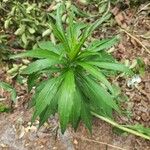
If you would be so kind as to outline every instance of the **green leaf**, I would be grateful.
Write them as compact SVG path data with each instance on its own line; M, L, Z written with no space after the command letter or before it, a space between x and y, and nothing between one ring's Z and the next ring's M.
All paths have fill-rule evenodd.
M87 59L92 56L96 56L100 54L96 52L85 51L83 52L82 53L78 55L78 58L83 60L86 59Z
M30 74L41 71L42 70L48 68L57 63L58 63L58 61L49 59L42 59L38 60L32 63L26 68L22 71L22 74Z
M81 17L94 17L90 14L92 13L85 12L83 11L78 7L77 7L74 5L72 5L72 8L75 13L76 14ZM86 2L87 2L87 1L86 0Z
M48 29L46 30L42 33L42 37L44 37L50 35L51 31L52 30Z
M111 47L118 42L118 37L113 37L115 38L100 40L101 41L97 40L93 42L92 43L87 49L88 51L92 51L97 52L102 50L107 49Z
M70 120L74 129L76 130L78 126L79 121L80 119L79 120L81 109L81 101L83 100L82 97L81 93L77 87L74 95L72 110L70 117Z
M17 35L22 35L25 31L25 25L21 25L15 32L14 34Z
M86 27L86 25L82 23L74 23L73 20L71 24L70 22L72 21L69 22L69 28L68 26L66 33L67 31L67 38L69 42L69 45L71 49L70 55L72 55L72 53L73 53L75 49L77 44L78 44L78 39L82 32L80 31Z
M58 8L56 12L56 24L58 29L61 33L64 37L65 36L64 33L64 31L62 23L62 15L64 11L64 9L65 9L63 4L59 4Z
M94 61L103 62L107 62L116 63L116 61L113 57L112 55L105 51L99 51L101 52L96 52L100 54L90 59L90 61Z
M74 98L75 87L74 74L72 70L68 70L65 74L65 77L61 87L60 92L58 103L58 110L60 118L60 122L61 128L62 133L64 133L66 129L67 125L68 124L70 115L72 111L73 102Z
M53 110L51 106L52 105L48 105L39 116L40 117L39 124L39 128L47 121L51 114L52 115L53 114Z
M121 91L120 87L115 84L114 84L112 85L114 90L114 94L113 97L116 98L120 98L119 95L120 97ZM122 95L122 98L123 99L126 99L124 98L123 97Z
M38 43L39 48L44 49L42 50L47 50L52 51L56 53L57 53L57 50L55 46L52 42L48 41L42 41Z
M81 118L88 129L89 129L90 133L92 133L92 115L91 115L89 106L83 101L81 101Z
M34 34L36 32L34 28L30 28L30 26L28 29L31 34Z
M111 107L108 105L102 100L101 101L101 96L99 96L99 92L96 88L95 92L93 89L93 84L91 87L88 83L88 81L86 81L84 75L81 83L80 81L81 89L83 91L84 95L86 95L88 98L89 99L88 104L93 111L96 112L101 115L104 116L111 118L112 118L112 107ZM92 80L94 82L91 78L90 80ZM89 78L91 77L86 77ZM96 82L95 83L96 85Z
M111 15L109 14L107 14L103 16L88 27L86 29L83 33L83 36L81 37L80 46L83 45L83 44L85 41L89 36L89 34L90 36L92 32L101 24L105 21L109 19Z
M89 64L84 62L79 62L81 63L77 63L82 67L86 70L86 71L99 80L112 92L110 93L114 93L113 89L110 83L106 78L100 71L99 69Z
M78 40L80 41L78 45L77 45L73 54L72 58L75 58L76 56L79 52L84 43L94 30L101 24L105 21L110 18L110 14L106 14L108 15L101 16L103 17L99 19L89 26L87 26L87 27L84 31L80 39Z
M99 104L101 105L101 101L102 101L111 108L112 108L118 112L119 114L120 112L119 108L118 106L115 101L114 101L112 96L99 84L94 81L88 77L86 77L87 83L87 85L90 89L92 93L95 97L96 98L99 100ZM105 111L108 111L104 109L102 109ZM103 107L102 105L101 107Z
M16 102L16 96L17 98L16 90L10 85L4 82L0 82L0 88L1 88L11 93L11 98L13 102Z
M37 49L33 49L35 50L26 51L26 52L11 56L10 58L12 59L19 58L27 57L38 58L46 58L50 59L59 60L59 55L51 51L47 50Z
M33 86L37 85L36 84L36 82L40 74L38 73L34 73L29 75L27 80L28 90L30 92L32 90Z
M13 18L8 18L10 19L5 20L4 24L4 28L7 29L8 29L11 22L11 19Z
M54 79L49 79L42 90L39 93L36 99L35 109L36 109L32 118L32 124L35 121L36 117L40 115L43 111L50 103L51 101L55 96L61 83L62 79L63 78L52 78Z
M39 115L40 119L39 128L47 121L50 116L51 115L55 114L55 113L57 109L58 100L57 97L58 99L57 95L54 99L52 99L50 103L44 110L40 115L40 117Z
M34 95L32 97L31 101L29 103L28 107L30 108L34 106L35 106L37 98L42 90L45 86L47 84L48 80L45 80L41 82L36 86ZM29 75L29 77L30 77L30 76ZM32 77L31 76L31 78L32 78Z
M51 24L54 35L57 37L60 42L62 42L65 48L65 51L68 52L70 51L70 49L67 38L66 38L62 23L62 19L60 18L63 16L61 16L64 11L64 5L63 4L59 4L56 15L56 23L54 24L52 20L51 23Z
M131 70L129 68L122 64L117 63L103 62L94 62L90 61L92 62L88 61L87 63L93 65L94 65L101 68L106 69L118 71L123 72L128 72Z
M27 37L25 33L23 35L22 33L21 39L24 45L26 46L28 43Z

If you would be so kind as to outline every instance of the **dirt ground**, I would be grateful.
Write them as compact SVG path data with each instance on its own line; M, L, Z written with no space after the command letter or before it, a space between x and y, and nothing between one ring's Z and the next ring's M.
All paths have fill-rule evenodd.
M38 120L36 121L34 125L30 127L30 122L32 110L27 109L27 103L30 97L27 93L26 86L20 86L15 83L15 87L17 88L18 98L18 103L14 107L13 112L9 113L0 113L0 150L120 150L150 150L150 141L148 141L130 134L126 135L119 135L113 132L112 127L104 122L98 119L94 118L93 123L93 132L92 137L81 123L80 127L75 134L70 127L63 136L61 133L60 133L57 116L49 118L49 123L45 123L43 127L37 130ZM113 54L118 60L123 62L128 61L132 64L136 58L140 57L145 63L146 69L145 74L141 77L141 81L136 88L129 88L127 85L127 78L118 77L117 79L113 79L115 83L121 86L122 91L129 97L129 101L125 104L125 108L132 111L132 118L127 118L123 117L117 118L120 123L128 123L132 124L141 123L146 127L150 127L150 7L143 3L137 10L130 8L122 10L117 7L111 8L111 10L114 15L114 21L111 27L107 27L107 32L103 31L100 29L95 32L94 36L99 39L110 36L118 34L120 35L121 39L120 43L116 47L112 48ZM12 83L12 80L6 72L7 68L3 67L0 71L0 79L7 82ZM3 91L0 91L0 95L6 98L5 102L10 106L10 98L9 94Z

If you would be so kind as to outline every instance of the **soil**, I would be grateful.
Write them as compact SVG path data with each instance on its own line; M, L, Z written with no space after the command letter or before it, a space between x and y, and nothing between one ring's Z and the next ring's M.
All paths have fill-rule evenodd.
M32 110L27 109L27 103L29 99L30 95L28 95L26 85L21 86L17 83L13 82L10 75L5 73L9 69L5 65L0 71L0 80L8 82L13 83L17 90L18 96L18 103L13 106L13 112L0 114L0 150L120 150L150 150L150 141L128 134L119 135L113 132L113 127L100 120L95 118L93 120L93 132L91 136L86 128L81 124L76 133L70 128L66 131L64 135L60 133L57 116L50 118L48 123L45 123L43 127L38 130L37 128L38 124L38 120L31 126L30 118L31 119ZM132 8L128 8L124 10L121 10L116 6L110 9L114 15L114 21L111 27L107 27L107 33L99 29L93 36L99 39L103 37L107 37L118 34L121 36L121 40L117 47L112 48L113 54L117 60L124 62L128 60L131 64L139 56L145 63L146 68L145 73L141 78L141 82L135 87L129 88L127 85L128 78L119 77L113 81L121 86L122 91L129 97L129 101L125 103L125 108L131 110L132 114L131 118L124 118L126 117L117 118L120 123L127 123L134 124L138 123L142 124L146 127L150 127L150 53L147 51L150 51L150 20L149 13L150 7L145 8L146 4L142 4L136 11ZM10 97L9 93L0 90L0 95L5 98L4 104L11 106L10 101ZM92 7L89 6L89 12ZM88 7L86 6L80 6L83 7Z

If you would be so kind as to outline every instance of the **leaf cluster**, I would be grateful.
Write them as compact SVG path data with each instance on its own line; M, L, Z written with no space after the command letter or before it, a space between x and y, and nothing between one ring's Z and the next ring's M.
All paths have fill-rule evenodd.
M113 110L120 113L120 109L115 100L116 96L115 90L112 85L107 78L106 74L109 72L115 72L113 73L123 72L130 73L130 70L125 66L117 62L106 50L112 46L118 41L117 36L110 39L97 40L85 45L93 31L109 18L111 16L108 14L102 17L91 24L86 24L80 23L75 21L73 12L70 6L69 11L69 25L62 24L62 16L64 12L65 8L63 4L60 4L57 10L56 16L51 20L52 31L57 41L55 44L49 41L44 41L38 44L38 48L31 50L12 56L13 59L17 58L28 57L34 58L35 61L31 63L28 67L23 70L22 74L28 75L28 82L29 92L35 85L35 93L32 99L31 106L34 106L35 110L32 119L32 123L39 115L40 121L40 127L48 119L50 115L59 114L61 129L62 133L64 133L66 129L68 124L71 124L74 129L76 130L81 120L84 123L91 133L92 127L92 116L91 111L96 112L96 113L108 118L112 118L112 114ZM37 84L36 80L44 74L47 78L46 79Z
M51 13L48 9L48 6L52 4L50 3L53 2L49 0L43 1L41 0L37 2L35 1L31 1L27 0L23 1L13 0L15 1L10 1L0 2L0 9L1 21L0 26L1 24L0 30L5 31L5 35L9 37L6 39L10 40L8 39L14 40L9 43L13 46L21 47L25 48L30 47L30 48L38 41L43 37L46 39L50 37L51 31L49 26L48 23L50 20Z

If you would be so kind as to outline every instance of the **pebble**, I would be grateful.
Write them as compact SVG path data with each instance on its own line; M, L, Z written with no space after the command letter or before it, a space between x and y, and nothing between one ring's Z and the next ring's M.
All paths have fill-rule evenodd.
M138 121L142 118L140 116L136 116L135 119L136 120Z
M149 122L149 115L148 117L146 113L142 113L141 117L143 121L147 122L148 120Z
M76 139L72 142L76 145L78 144L78 141Z

